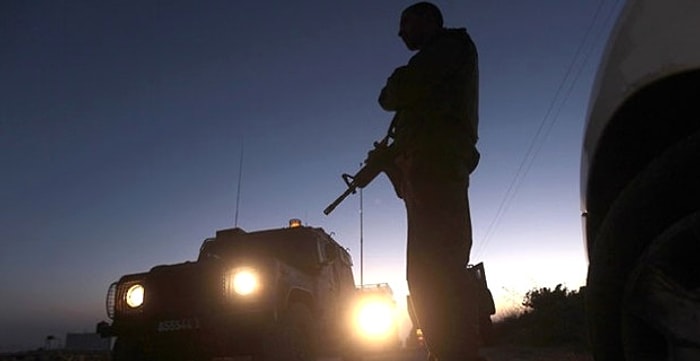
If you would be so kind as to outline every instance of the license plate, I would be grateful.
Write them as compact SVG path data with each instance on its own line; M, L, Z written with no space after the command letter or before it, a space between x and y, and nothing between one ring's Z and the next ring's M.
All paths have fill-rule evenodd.
M194 318L193 319L167 320L159 322L157 330L159 332L167 332L188 330L197 329L200 327L198 319Z

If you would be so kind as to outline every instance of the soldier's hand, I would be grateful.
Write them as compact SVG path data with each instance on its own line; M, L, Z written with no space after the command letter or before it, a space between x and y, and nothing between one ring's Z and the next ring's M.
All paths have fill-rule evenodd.
M379 158L383 157L384 152L388 147L385 143L381 142L374 142L374 148L368 152L367 159L366 157L365 163L367 163L371 161L384 161Z

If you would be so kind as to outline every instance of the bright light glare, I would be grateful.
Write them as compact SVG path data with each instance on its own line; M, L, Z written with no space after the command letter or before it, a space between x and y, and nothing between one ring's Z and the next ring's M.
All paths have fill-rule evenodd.
M133 308L137 308L143 304L144 296L144 288L141 284L136 284L129 287L126 293L126 302L129 307Z
M245 296L253 293L259 288L258 278L256 274L250 270L240 270L235 273L232 281L234 290L237 294Z
M387 337L392 333L394 322L394 313L392 305L388 302L381 300L370 300L361 304L356 315L357 328L361 335L367 338L374 339L378 339Z

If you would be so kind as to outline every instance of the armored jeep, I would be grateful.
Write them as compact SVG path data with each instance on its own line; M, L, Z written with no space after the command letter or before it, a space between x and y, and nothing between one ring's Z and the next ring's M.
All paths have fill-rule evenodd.
M286 228L249 232L236 228L218 231L215 237L204 240L197 261L153 267L149 272L126 275L109 287L106 310L113 323L102 322L97 328L102 335L116 337L112 360L197 360L228 359L248 355L254 360L312 360L318 355L343 355L352 346L348 345L352 302L356 294L350 254L322 229L304 226L297 219Z

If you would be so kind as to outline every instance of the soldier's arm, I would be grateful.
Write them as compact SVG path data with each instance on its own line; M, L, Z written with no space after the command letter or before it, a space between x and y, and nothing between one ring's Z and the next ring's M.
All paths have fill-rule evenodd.
M393 187L398 198L403 199L402 188L401 186L402 182L401 172L399 168L396 163L392 161L384 167L383 171L384 171Z

